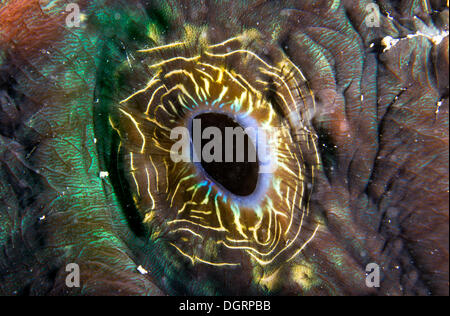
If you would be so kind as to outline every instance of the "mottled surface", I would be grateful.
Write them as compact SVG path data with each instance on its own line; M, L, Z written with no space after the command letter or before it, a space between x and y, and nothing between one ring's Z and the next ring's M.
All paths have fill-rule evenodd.
M449 222L448 5L445 1L376 1L381 11L380 27L368 27L365 22L367 1L235 1L119 1L77 1L83 14L80 27L67 28L65 8L69 1L9 0L0 3L0 295L52 295L267 294L312 295L448 295L449 284L448 269ZM268 62L287 59L300 69L314 98L303 103L303 123L315 136L320 162L313 178L309 205L310 219L305 227L307 235L296 244L298 249L318 226L317 233L293 260L278 260L272 265L263 265L243 251L232 258L241 264L230 268L192 262L171 247L174 237L158 230L165 224L145 223L129 182L123 181L124 169L115 156L119 141L109 122L110 112L118 107L119 97L134 92L140 79L137 50L191 39L194 51L208 43L218 43L249 31L258 33L261 42L247 44ZM81 271L81 288L70 289L65 286L66 263L79 263ZM365 281L367 264L373 262L381 267L381 288L367 288ZM252 77L256 72L248 62L242 71ZM220 256L204 247L212 259ZM239 60L229 64L237 69L242 64ZM139 273L138 266L144 267L148 274ZM109 171L109 177L100 176L102 171ZM313 164L305 157L305 166ZM297 204L299 213L305 209Z

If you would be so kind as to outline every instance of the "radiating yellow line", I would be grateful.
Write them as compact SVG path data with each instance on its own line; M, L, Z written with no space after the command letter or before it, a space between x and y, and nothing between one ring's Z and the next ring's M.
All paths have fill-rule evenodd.
M222 101L224 96L225 96L229 89L227 86L224 86L221 93L218 98L217 100L220 102Z
M160 86L153 92L151 97L148 103L147 108L145 114L148 115L149 113L150 107L153 102L155 95L162 89L166 89L166 90L168 89L164 86L166 85L161 85L163 86Z
M191 212L193 213L197 213L205 215L211 215L212 213L212 211L206 211L196 210L192 209Z
M159 128L169 132L172 130L166 126L160 124L157 120L149 118L150 117L145 117L145 120L154 124L159 127Z
M199 86L197 82L196 82L194 77L192 73L183 69L181 70L174 70L166 74L165 77L169 77L176 74L183 74L189 77L194 85L197 95L199 94Z
M320 225L317 225L317 226L314 231L310 238L303 244L301 248L297 251L296 252L287 262L289 262L295 258L308 244L312 241L316 234L318 230Z
M135 175L135 171L137 170L134 166L134 159L133 152L130 152L130 160L131 174L133 178L137 189L138 195L139 197L140 195L140 188L139 184Z
M217 193L214 199L214 204L216 212L216 216L218 220L221 230L228 231L223 224L221 217L220 210L218 205L218 201L217 197L218 195Z
M173 201L178 190L182 183L186 181L195 177L195 175L190 175L188 176L183 178L179 181L175 190L172 196L170 207L174 206L173 205Z
M118 134L121 138L122 137L119 129L115 127L113 122L110 115L108 118L108 119L111 126Z
M168 176L169 170L168 170L169 168L166 160L164 158L163 161L165 167L166 173L165 171L166 179L166 189L165 193L168 193L169 185L169 181Z
M169 112L167 108L161 104L159 104L155 109L154 114L155 112L155 116L157 111L160 108L168 115L173 118L176 118L176 116L175 116Z
M149 68L157 68L169 63L179 60L182 60L188 62L196 61L196 60L200 59L200 56L193 57L189 58L178 56L180 57L175 57L170 59L164 60L160 62L149 66Z
M185 95L189 97L194 103L195 104L198 102L192 97L184 86L183 84L178 84L176 85L167 92L169 92L176 91L174 90L179 90Z
M156 186L158 193L159 191L159 175L158 170L155 165L154 163L151 155L149 155L149 158L153 168L155 170L156 178Z
M201 227L205 229L217 231L223 232L224 231L228 231L224 228L219 228L208 226L207 226L200 224L188 220L184 220L183 219L179 220L174 220L167 223L169 225L173 225L179 223L187 223L192 224L192 225Z
M197 262L198 262L214 266L238 266L241 264L237 263L215 263L204 260L196 256L191 256L182 251L181 249L174 244L172 243L169 244L171 245L178 250L181 254L189 259L193 265Z
M150 48L151 49L146 49L138 50L138 52L145 53L150 53L155 51L162 50L179 46L187 44L184 42L175 42L177 43L173 43L156 47Z
M240 49L239 50L235 50L224 54L215 54L207 52L205 52L205 54L212 57L216 57L223 58L236 54L248 54L254 57L255 58L267 67L267 68L276 70L280 72L281 71L277 68L270 65L262 59L256 54L248 50Z
M206 92L208 95L209 97L210 95L210 83L205 77L203 80L205 84L205 88Z
M140 129L139 126L138 122L135 120L133 116L122 109L118 109L128 117L130 118L130 119L133 123L141 136L142 140L141 154L144 153L146 142L145 136Z
M180 214L184 212L186 207L189 205L193 205L198 206L198 203L191 201L186 202L184 203L182 208L179 211L178 209L178 214Z
M127 98L119 102L119 104L122 104L128 101L137 95L145 92L149 89L156 83L161 80L156 78L161 74L161 71L159 71L150 81L145 88L137 91Z
M171 245L178 250L181 254L189 259L194 266L195 262L195 261L193 257L189 255L184 252L178 247L175 244L171 243L169 244Z
M199 216L194 215L190 215L191 218L199 220L204 220L204 218Z
M168 100L168 102L172 109L175 114L177 114L177 110L175 106L172 101Z
M223 69L207 63L206 63L201 62L197 64L207 67L208 67L215 70L219 73L219 77L217 80L217 82L221 82L223 78L223 73L227 74L230 78L233 81L241 87L242 89L247 90L247 88L241 84L237 78L226 69ZM214 79L211 80L214 81Z
M154 210L155 208L155 201L151 193L150 184L150 176L147 168L145 168L147 177L147 191L150 198L152 202L152 208L150 209Z
M293 195L294 198L291 204L290 211L291 209L291 214L290 221L287 228L286 227L285 236L286 238L290 230L293 223L294 215L294 211L296 203L297 197L297 192L298 188L299 187L295 186L295 191ZM286 195L286 204L289 205L288 201L290 188L288 186L288 192Z
M195 236L199 237L201 239L205 238L201 235L195 232L188 228L178 228L170 231L172 232L185 231L190 233L194 235Z
M292 101L292 105L296 108L296 102L286 81L279 75L271 71L268 71L262 68L260 68L260 71L263 73L274 76L280 80L286 88L290 96Z
M212 45L208 46L208 48L216 48L220 46L224 46L231 42L238 40L239 40L243 37L241 36L236 36L238 37L234 37L220 43L219 43Z
M216 263L207 261L202 259L198 257L195 257L196 260L202 263L214 266L238 266L241 264L237 263Z
M206 77L207 77L212 81L214 81L214 78L209 74L204 71L201 70L197 68L194 69L197 71Z
M281 230L277 230L278 234L277 233L278 238L274 238L271 245L268 248L270 249L266 252L261 252L250 246L234 246L227 244L223 241L218 242L222 244L226 247L230 249L240 249L254 252L256 254L261 257L267 257L273 254L277 247L280 241ZM273 245L276 240L276 244L274 247ZM228 239L228 240L233 241L233 240ZM243 241L238 241L241 242L245 242Z
M294 65L296 64L294 63L288 58L286 58L286 59L297 71L300 75L303 81L307 81L306 78L302 72L297 66L298 65Z
M261 93L255 88L241 75L237 73L235 74L237 78L244 82L245 86L246 84L249 90L250 89L254 94L260 98L261 97Z

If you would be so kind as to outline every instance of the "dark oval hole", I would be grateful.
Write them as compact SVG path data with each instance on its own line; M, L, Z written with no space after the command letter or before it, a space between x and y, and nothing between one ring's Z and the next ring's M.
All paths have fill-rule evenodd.
M204 155L201 155L201 165L211 179L220 184L226 189L232 193L239 196L247 196L252 194L255 190L257 185L259 174L259 167L255 144L245 132L243 127L230 117L224 114L216 113L204 113L195 117L192 125L191 136L194 146L194 150L198 153L202 153L206 145L207 152L214 154L214 161L206 161ZM220 132L221 141L216 135L203 140L204 130L210 127L213 127ZM201 137L201 141L195 142L195 137ZM220 156L220 146L222 151ZM211 142L214 142L214 147Z

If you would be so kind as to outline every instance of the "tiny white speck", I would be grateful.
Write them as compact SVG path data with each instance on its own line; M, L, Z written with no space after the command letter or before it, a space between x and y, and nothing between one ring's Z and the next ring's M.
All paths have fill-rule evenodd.
M99 177L103 179L109 176L109 172L105 171L101 171L99 175Z
M140 273L144 275L148 274L148 271L144 269L140 264L137 268L137 269Z
M94 143L96 144L97 143L97 139L95 137L94 139Z
M437 104L437 108L435 112L435 114L438 114L443 103L442 101L438 101Z
M44 215L38 218L40 219L38 220L42 221L46 219L46 216Z
M399 41L399 39L395 39L390 36L387 36L382 39L382 45L386 48L382 51L385 52L389 50L396 45Z

